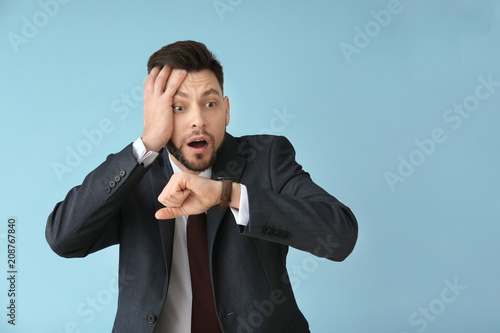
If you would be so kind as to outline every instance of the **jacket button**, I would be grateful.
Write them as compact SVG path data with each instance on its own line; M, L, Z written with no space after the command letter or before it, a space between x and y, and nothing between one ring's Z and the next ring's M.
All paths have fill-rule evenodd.
M267 225L264 225L262 228L262 232L265 234L269 234L271 232L271 228Z
M119 182L121 178L119 176L115 176L114 178L115 182Z
M110 193L111 191L112 190L108 187L104 187L104 192L106 193Z
M126 172L123 170L120 170L119 174L122 178L123 177L126 175Z
M109 187L114 188L116 184L114 181L112 181L109 183Z
M150 313L147 317L147 319L148 323L152 324L156 322L156 316L155 316L151 314Z

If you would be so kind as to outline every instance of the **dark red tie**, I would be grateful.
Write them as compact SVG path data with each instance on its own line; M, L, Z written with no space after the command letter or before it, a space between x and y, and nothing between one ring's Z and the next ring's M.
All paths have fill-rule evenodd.
M210 274L207 237L207 222L206 213L196 215L192 215L188 217L187 228L187 243L192 289L192 324L191 333L215 333L222 332L216 313Z

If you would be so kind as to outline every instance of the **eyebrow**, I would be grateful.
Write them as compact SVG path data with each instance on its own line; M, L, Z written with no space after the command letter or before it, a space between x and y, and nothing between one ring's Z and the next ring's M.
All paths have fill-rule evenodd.
M202 93L202 97L204 97L208 96L212 94L214 94L220 97L220 92L213 88L211 88ZM174 96L178 96L182 98L186 98L189 96L183 92L179 91L177 91Z

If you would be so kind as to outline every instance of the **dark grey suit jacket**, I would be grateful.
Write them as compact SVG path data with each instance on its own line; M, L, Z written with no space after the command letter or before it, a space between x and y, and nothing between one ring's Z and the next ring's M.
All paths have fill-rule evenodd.
M295 161L295 150L286 138L273 136L249 136L237 138L227 134L212 171L213 176L230 176L247 187L250 215L248 226L239 229L230 210L222 211L213 206L208 212L208 243L215 301L219 320L224 332L241 332L298 333L309 332L307 321L297 307L285 266L289 246L335 261L343 261L353 250L357 237L357 223L350 209L316 185ZM114 244L120 244L118 308L112 332L153 332L157 319L161 314L167 291L172 258L174 220L156 220L154 214L162 206L156 199L173 174L167 152L163 149L152 165L146 168L137 163L130 145L119 153L108 156L107 160L87 176L81 186L74 187L62 202L58 203L48 219L46 230L47 241L56 253L64 257L82 257Z

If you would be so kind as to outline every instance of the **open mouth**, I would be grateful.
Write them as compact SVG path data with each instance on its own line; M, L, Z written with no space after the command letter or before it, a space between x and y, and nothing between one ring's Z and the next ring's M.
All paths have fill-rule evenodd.
M199 136L195 136L190 139L187 143L188 147L189 147L196 153L203 153L207 148L210 144L209 143L209 139L205 136L201 135Z
M206 141L202 139L198 139L200 140L195 140L188 143L189 146L193 148L203 148L207 146L208 145L207 141Z

